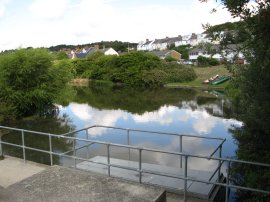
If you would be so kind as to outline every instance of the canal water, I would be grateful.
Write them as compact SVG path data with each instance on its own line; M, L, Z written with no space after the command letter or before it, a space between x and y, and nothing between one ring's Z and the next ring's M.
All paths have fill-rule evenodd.
M189 137L190 135L201 137L205 136L227 139L222 148L222 156L232 158L236 156L237 145L231 132L236 127L240 127L242 123L234 119L232 105L222 91L206 91L199 89L164 88L158 89L142 89L138 90L124 87L107 87L96 85L89 87L68 87L56 103L54 108L40 115L25 118L8 126L54 134L62 134L96 125L153 131L185 135L180 143L179 136L174 136L132 131L127 135L127 131L98 127L75 133L71 135L79 138L121 144L128 144L134 146L180 153L180 147L184 153L202 156L208 156L217 148L221 141L209 139ZM158 168L169 173L175 169L179 172L184 160L178 156L152 152L143 151L142 162L149 168L154 168ZM196 158L189 158L188 165L188 173L204 172L203 177L207 178L214 172L218 165L218 161ZM138 150L114 147L109 148L111 161L124 163L129 161L138 167L138 161L139 157ZM106 145L94 144L76 151L76 156L87 159L104 160L107 156ZM57 153L64 153L69 156L73 155L72 149L84 146L86 142L80 141L73 142L62 138L52 138L52 150ZM24 142L26 146L49 151L49 137L25 132L25 138ZM50 155L36 151L25 149L25 159L50 165ZM12 132L2 136L2 140L15 144L23 144L21 132ZM23 149L3 144L3 153L23 158ZM54 155L53 164L68 166L75 166L72 158ZM103 166L99 168L95 167L98 172L108 168ZM78 166L84 162L77 160ZM134 176L138 177L138 173L134 171ZM184 183L178 180L174 184ZM226 173L225 166L221 172ZM218 152L213 156L218 156Z
M93 87L70 87L62 97L56 104L57 108L52 110L48 113L23 119L12 125L14 127L56 134L61 134L94 125L102 125L116 127L135 129L157 131L187 135L205 136L222 138L226 138L222 152L223 157L234 157L237 147L230 131L232 128L241 126L241 122L234 119L231 104L223 93L218 91L206 91L195 89L173 89L169 88L136 90L131 88L117 87L91 86ZM179 152L179 137L146 133L131 132L128 142L130 145ZM185 137L183 140L183 152L199 155L207 155L211 154L220 142L212 140ZM123 144L127 144L127 140L126 131L122 131L103 128L94 128L88 130L88 139ZM48 150L49 146L47 137L30 134L25 134L25 146ZM162 165L179 166L179 162L174 158L166 158L160 154L149 154L144 155L145 162L152 163L156 163ZM73 143L62 139L53 138L53 150L60 153L68 151L72 149ZM49 164L49 155L38 152L26 150L26 159ZM89 158L99 156L106 156L106 150L100 145L95 145L91 147L91 154ZM13 143L21 143L21 133L12 133L2 137L3 140ZM11 146L4 146L4 153L22 157L22 151ZM117 159L127 159L126 153L116 149L110 154ZM200 164L202 169L209 170L209 163L204 165L201 161L195 161L189 165L192 168L196 168ZM69 164L71 160L67 160L54 156L54 162L58 164ZM83 149L77 153L85 158L86 150ZM85 138L85 132L74 134L78 137ZM129 158L137 159L134 150ZM82 142L77 142L76 146L82 145Z

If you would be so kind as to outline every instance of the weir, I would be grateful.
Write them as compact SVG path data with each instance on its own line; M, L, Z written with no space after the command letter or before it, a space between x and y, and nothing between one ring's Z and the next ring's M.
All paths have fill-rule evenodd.
M73 168L105 174L109 176L118 177L145 184L149 184L162 187L168 190L183 194L184 201L187 201L187 196L194 196L210 200L214 200L215 194L220 192L216 188L223 188L224 192L223 198L228 202L230 189L238 189L258 192L266 194L270 194L269 190L260 190L252 188L233 185L230 181L225 179L230 179L230 169L232 163L240 163L266 167L270 168L270 165L265 164L222 158L222 149L225 139L212 137L188 135L131 129L96 125L90 127L64 134L59 135L6 127L0 125L0 129L10 136L14 132L21 134L21 144L17 144L0 140L0 151L4 154L3 145L13 146L21 149L23 160L27 159L26 151L35 151L44 153L49 156L51 166L54 165L54 157L59 157L60 161L69 161L65 165ZM168 149L159 149L148 147L144 147L130 144L130 137L134 133L143 133L173 136L179 140L179 151L171 151ZM99 129L107 129L115 131L125 131L126 144L119 144L108 142L93 140L90 137L91 130L96 130ZM187 138L201 139L216 142L216 147L212 149L210 153L201 155L185 151L185 144L187 144ZM25 137L29 134L41 135L48 138L49 150L26 146L25 141ZM73 145L71 150L62 152L56 150L53 146L54 141L62 139L66 142ZM149 153L158 155L168 159L168 161L152 162L146 159ZM103 154L94 156L91 153L91 148L97 145L102 145L104 149ZM120 149L121 155L114 156L116 148ZM166 163L171 161L178 161L177 166Z

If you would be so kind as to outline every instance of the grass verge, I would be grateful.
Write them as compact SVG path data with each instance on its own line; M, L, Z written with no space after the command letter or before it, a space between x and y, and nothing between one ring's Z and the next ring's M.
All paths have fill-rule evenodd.
M168 87L192 87L211 88L224 88L228 85L229 81L216 85L203 84L202 82L218 74L219 76L226 75L230 75L229 71L226 69L224 65L218 65L220 66L206 67L194 67L197 77L196 79L190 82L173 83L169 83L165 85Z

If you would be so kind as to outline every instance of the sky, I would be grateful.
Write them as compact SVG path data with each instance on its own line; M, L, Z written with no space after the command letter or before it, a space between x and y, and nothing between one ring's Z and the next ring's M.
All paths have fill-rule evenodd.
M202 24L210 23L212 25L218 24L234 20L222 5L218 5L215 0L211 0L207 3L200 3L199 0L0 0L0 51L11 49L31 47L48 47L61 44L73 44L71 45L83 44L101 41L112 41L116 40L134 42L144 41L146 39L155 39L169 37L175 37L179 35L184 35L203 32ZM210 14L210 10L214 8L218 10L215 14Z

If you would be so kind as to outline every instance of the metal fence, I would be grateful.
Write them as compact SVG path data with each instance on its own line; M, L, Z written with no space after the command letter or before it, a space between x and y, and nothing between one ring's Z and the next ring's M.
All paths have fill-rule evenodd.
M41 152L50 155L50 162L51 166L54 165L53 156L64 157L73 159L75 169L78 160L107 166L108 170L108 176L111 176L111 167L119 168L138 172L139 176L139 183L142 183L142 174L145 173L184 180L183 195L184 201L187 201L188 189L188 182L197 182L206 184L210 184L226 188L225 201L228 202L229 190L233 189L250 191L270 195L270 191L248 187L240 186L232 184L228 179L230 179L231 171L230 171L232 163L236 163L264 167L270 170L270 164L259 163L226 158L222 158L222 146L226 139L203 136L185 135L173 133L168 133L151 131L120 128L96 125L90 127L64 134L59 135L47 133L33 131L15 128L0 126L0 129L20 132L21 136L21 144L16 144L8 142L2 141L0 133L0 155L4 154L2 145L7 145L16 147L22 149L23 158L26 162L26 150ZM143 132L159 134L178 136L180 143L180 152L175 152L135 146L129 145L129 136L131 132ZM144 151L174 155L179 156L180 162L180 167L184 166L184 176L175 175L144 169L142 167L142 157ZM182 152L183 145L182 144L183 137L189 137L218 140L220 142L216 149L209 155L196 155ZM92 128L96 128L98 127L122 130L127 132L127 140L128 144L119 144L100 141L96 141L88 139L88 130ZM211 176L208 180L195 179L188 175L188 166L190 158L195 158L218 161L218 165ZM111 163L110 150L111 146L116 147L137 150L139 158L138 163L138 168L134 168L118 165ZM76 152L81 149L92 145L97 144L105 145L107 150L107 163L93 161L87 158L77 157ZM36 134L48 137L49 143L49 150L45 150L27 146L25 144L25 137L26 133ZM62 138L73 143L73 148L72 150L60 153L53 151L52 138ZM220 177L221 167L227 163L226 176L226 182L214 181L212 180L217 172ZM70 136L83 131L85 132L86 139ZM81 141L85 143L85 145L76 148L76 141ZM218 158L213 156L218 152ZM73 152L71 156L67 154Z

